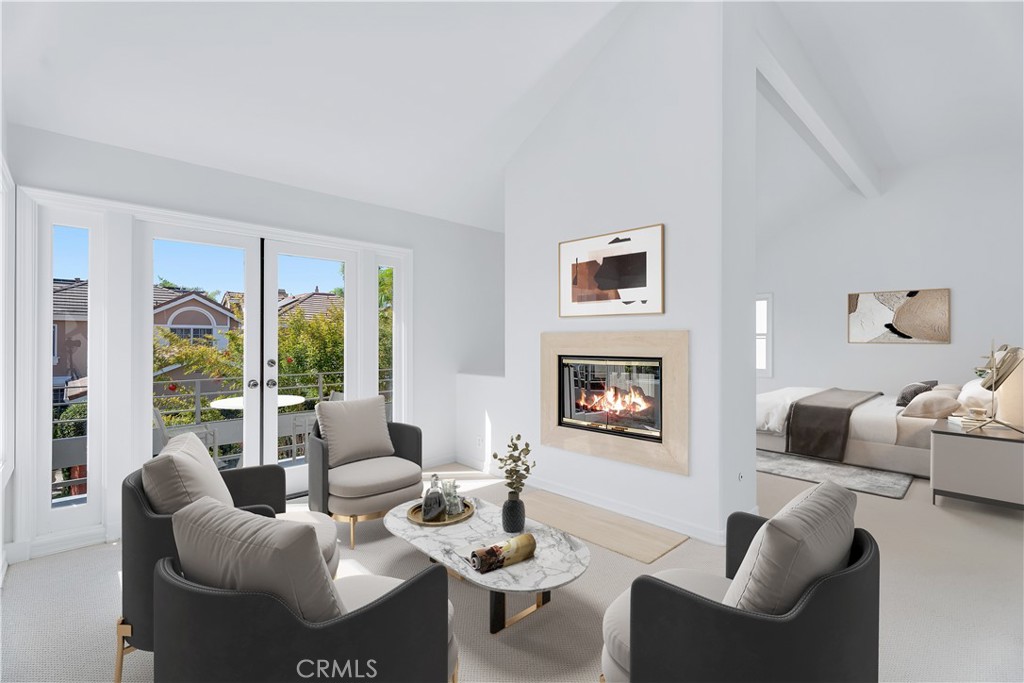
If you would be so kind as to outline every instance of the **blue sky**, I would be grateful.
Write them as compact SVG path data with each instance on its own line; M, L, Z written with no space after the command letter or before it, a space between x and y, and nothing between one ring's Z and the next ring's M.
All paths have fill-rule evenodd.
M181 286L202 288L206 291L242 291L244 286L244 252L240 249L195 243L154 240L154 283L163 277ZM321 292L345 285L337 261L285 255L279 258L279 287L287 290L289 294L312 292L318 285ZM88 278L88 230L54 225L53 242L53 276L59 278Z

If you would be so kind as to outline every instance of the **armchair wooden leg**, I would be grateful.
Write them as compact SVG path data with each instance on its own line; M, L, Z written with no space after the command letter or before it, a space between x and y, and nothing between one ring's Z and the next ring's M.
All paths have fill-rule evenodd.
M350 538L350 549L354 549L355 545L355 528L357 523L358 517L356 516L349 516Z
M451 683L458 683L459 666L459 662L457 659L451 679Z
M122 678L123 664L124 656L136 650L136 648L126 644L126 638L132 636L132 626L124 621L122 616L117 621L116 631L117 635L117 647L115 661L114 683L121 683Z

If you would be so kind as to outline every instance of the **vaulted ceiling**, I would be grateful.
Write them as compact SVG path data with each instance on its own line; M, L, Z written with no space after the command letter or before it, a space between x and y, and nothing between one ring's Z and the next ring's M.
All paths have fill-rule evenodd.
M495 230L503 228L502 180L504 164L615 31L627 9L612 3L3 3L3 97L9 122ZM999 146L1022 146L1022 3L847 3L780 3L782 15L848 123L883 175L946 155ZM760 215L774 224L831 192L849 191L765 99L759 100Z

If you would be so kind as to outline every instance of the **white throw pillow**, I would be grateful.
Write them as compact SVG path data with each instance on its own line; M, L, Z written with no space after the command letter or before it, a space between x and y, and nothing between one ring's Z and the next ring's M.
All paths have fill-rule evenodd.
M942 419L947 418L960 408L960 403L945 392L937 393L933 391L921 394L915 397L902 412L903 417L912 417Z
M158 455L145 463L142 468L143 489L154 510L162 514L173 514L187 505L204 497L211 497L228 506L233 506L233 498L206 447L194 433L188 432L172 437Z
M982 386L983 380L981 377L965 384L957 398L964 409L981 408L991 413L996 406L997 402L994 403L992 393L987 389Z
M333 468L350 462L377 457L395 455L387 424L384 397L379 395L368 399L339 401L324 401L317 404L316 411L321 433L327 442L329 457L329 467Z
M956 384L939 384L933 387L932 391L953 391L957 396L964 386Z
M785 614L792 608L810 585L819 578L840 568L848 560L854 531L854 514L857 502L856 494L827 480L798 495L757 531L722 602L726 605L749 611L767 614Z
M342 615L331 577L317 541L313 526L270 518L224 505L207 496L173 514L172 525L182 571L188 580L213 588L270 593L280 598L302 619L312 622L322 622Z

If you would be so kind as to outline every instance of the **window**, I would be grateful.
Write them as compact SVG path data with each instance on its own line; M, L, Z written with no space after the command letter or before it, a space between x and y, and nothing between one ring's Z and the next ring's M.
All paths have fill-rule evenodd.
M52 365L57 365L59 358L57 351L57 325L53 323L52 328L52 341L51 345L52 349Z
M170 327L171 333L183 339L188 340L193 344L212 344L213 329L208 327L196 327L189 326L185 327Z
M758 377L772 377L772 343L771 339L772 315L772 294L758 294L755 299L755 365Z

